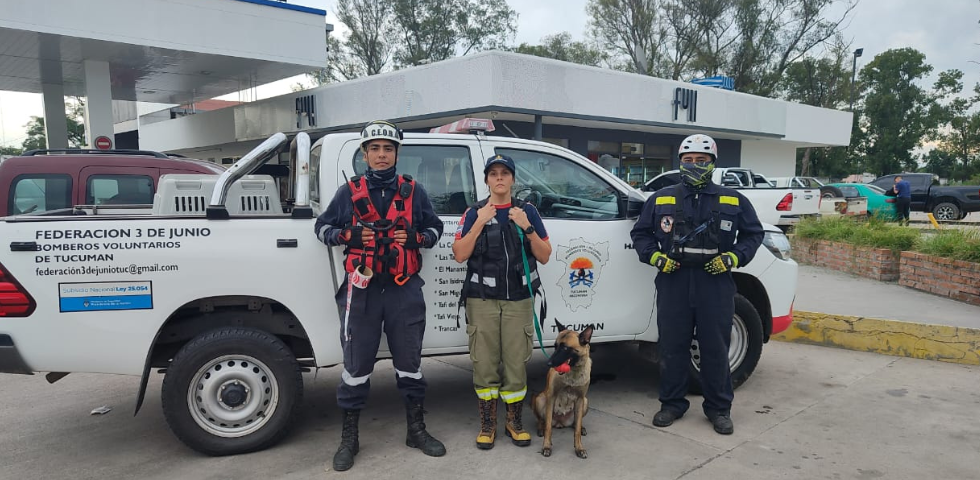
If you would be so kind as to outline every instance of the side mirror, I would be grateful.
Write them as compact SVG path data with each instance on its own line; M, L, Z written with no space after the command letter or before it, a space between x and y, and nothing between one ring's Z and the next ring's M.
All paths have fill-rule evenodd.
M645 203L646 199L634 192L631 192L625 195L623 208L626 218L635 218L639 216Z

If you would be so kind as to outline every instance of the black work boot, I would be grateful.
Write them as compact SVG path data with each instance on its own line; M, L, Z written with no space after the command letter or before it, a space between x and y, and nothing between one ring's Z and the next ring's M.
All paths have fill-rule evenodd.
M343 410L344 415L342 435L341 443L333 458L333 469L336 471L345 471L351 468L354 463L354 457L358 452L359 448L358 433L358 425L360 410Z
M676 420L682 417L684 414L678 414L666 409L660 409L654 417L653 421L653 425L657 427L667 427L671 425Z
M438 457L445 455L446 451L445 446L426 431L426 427L424 421L424 415L423 406L421 401L412 400L406 403L407 432L406 443L407 446L420 449L425 454L429 456Z
M724 435L729 435L733 433L734 429L733 423L729 414L718 414L709 419L713 425L714 430L718 433Z

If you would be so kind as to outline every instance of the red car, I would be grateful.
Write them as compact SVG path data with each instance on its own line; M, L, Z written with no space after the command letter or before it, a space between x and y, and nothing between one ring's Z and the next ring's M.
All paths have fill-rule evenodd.
M168 174L219 174L225 170L222 166L206 161L174 157L156 152L128 150L69 150L35 150L26 152L21 156L9 158L0 163L0 191L6 191L6 195L0 195L0 216L27 214L72 208L77 205L151 205L160 175Z

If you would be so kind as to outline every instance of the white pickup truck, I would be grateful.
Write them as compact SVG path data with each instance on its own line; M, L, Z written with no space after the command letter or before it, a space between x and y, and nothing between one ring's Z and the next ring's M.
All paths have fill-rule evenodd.
M738 189L753 205L761 221L775 225L784 230L797 223L801 218L820 215L820 191L816 188L776 188L762 176L747 168L729 167L716 167L712 175L712 181L721 185ZM665 187L678 184L681 180L679 170L671 170L658 175L643 185L642 190L646 192L653 192Z
M151 214L27 215L2 218L0 231L0 372L24 374L47 371L50 383L73 371L143 376L136 402L137 413L152 371L163 372L162 407L174 435L195 450L212 455L234 454L267 448L285 435L304 393L301 370L341 364L338 309L333 296L344 277L342 249L324 246L313 234L313 220L346 178L363 171L358 134L330 134L313 143L301 132L292 141L290 190L296 198L282 206L272 177L249 174L290 145L286 135L275 134L220 175L170 175L161 177ZM489 194L481 176L484 159L500 152L512 156L518 167L518 194L537 203L554 247L554 259L539 270L551 304L543 328L546 346L555 339L554 318L575 329L595 325L594 342L637 342L644 353L653 355L658 336L655 314L654 269L638 261L628 234L645 199L641 193L579 154L548 143L474 134L408 134L399 152L398 170L421 181L448 228L434 249L424 251L422 276L428 308L424 355L466 353L466 328L460 328L456 304L466 268L452 260L451 246L458 221L466 206ZM736 385L743 383L756 367L764 342L791 323L798 267L789 257L789 244L782 232L768 225L764 242L753 262L733 272L738 288L730 357ZM692 354L692 375L697 379L697 356Z

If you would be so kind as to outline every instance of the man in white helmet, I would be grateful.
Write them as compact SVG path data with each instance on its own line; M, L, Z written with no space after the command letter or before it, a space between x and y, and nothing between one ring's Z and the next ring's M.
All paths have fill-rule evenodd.
M425 190L410 176L396 174L397 155L403 136L397 126L385 121L376 121L366 124L361 133L361 149L368 167L364 175L353 177L345 187L339 188L327 208L316 220L315 231L320 241L329 246L344 246L346 278L335 297L342 312L340 339L343 348L344 368L337 390L337 402L344 414L342 441L333 459L333 470L341 471L350 469L359 450L358 425L360 411L365 406L382 333L386 335L396 375L396 382L406 407L408 429L406 444L430 456L443 456L446 451L444 445L427 432L423 417L423 402L427 385L420 369L422 340L425 328L425 304L422 291L423 281L418 274L421 267L420 248L431 248L443 233L443 224L435 212Z
M656 427L666 427L683 416L689 407L687 394L693 332L696 327L700 353L700 372L703 394L703 411L718 434L732 434L734 429L730 414L733 392L728 355L733 321L736 287L730 270L749 263L763 240L764 230L751 204L737 191L711 183L718 152L716 142L708 135L698 134L684 138L679 148L682 184L662 189L648 199L631 233L633 244L641 262L657 268L660 273L655 277L661 377L659 398L662 406L652 421Z

